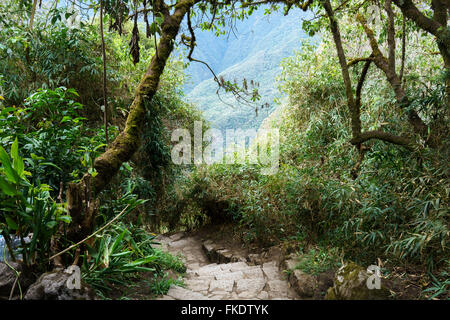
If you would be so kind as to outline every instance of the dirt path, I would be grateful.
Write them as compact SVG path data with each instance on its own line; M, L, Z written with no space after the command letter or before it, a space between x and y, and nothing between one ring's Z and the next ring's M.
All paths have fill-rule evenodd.
M165 249L175 255L182 254L187 269L185 281L186 288L176 286L171 288L167 294L159 299L166 300L206 300L210 299L217 300L258 299L299 299L294 291L289 287L289 283L283 278L276 261L267 262L261 265L251 265L244 261L224 263L211 263L207 257L203 248L203 242L199 237L185 234L186 233L178 233L168 237L161 235L157 238Z

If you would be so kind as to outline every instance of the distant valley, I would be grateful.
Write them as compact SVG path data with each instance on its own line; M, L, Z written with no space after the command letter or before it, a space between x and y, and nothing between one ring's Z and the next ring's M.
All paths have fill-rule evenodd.
M258 9L246 20L237 22L235 33L216 37L213 32L196 30L197 45L193 57L208 63L217 75L229 81L236 80L240 85L245 77L249 84L251 80L259 83L259 92L261 99L253 106L239 105L231 94L225 94L222 89L220 99L216 93L218 87L209 71L203 64L194 62L188 66L186 73L190 78L185 87L185 93L188 100L194 103L202 110L206 120L210 121L213 127L220 129L233 128L258 128L263 120L275 109L276 105L273 100L279 95L276 83L276 77L280 71L279 65L282 59L292 55L293 51L299 49L301 39L308 37L301 29L302 19L311 15L299 10L292 10L286 18L280 11L265 17L263 9ZM261 109L261 105L268 103L268 107Z

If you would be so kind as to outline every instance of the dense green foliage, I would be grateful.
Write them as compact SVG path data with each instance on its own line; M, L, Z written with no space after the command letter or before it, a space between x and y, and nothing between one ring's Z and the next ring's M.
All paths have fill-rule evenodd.
M94 287L103 297L115 287L122 286L124 290L134 279L140 279L138 272L145 272L162 278L157 281L149 291L155 294L162 294L166 293L172 283L182 283L181 281L175 282L164 278L164 271L170 269L183 273L186 269L180 260L158 249L153 248L151 244L157 244L153 236L143 229L132 224L126 225L120 223L113 226L110 230L98 235L93 247L88 247L89 252L89 256L86 256L83 262L83 270L84 279ZM163 286L164 290L159 289Z
M2 16L0 51L6 62L1 64L0 107L0 230L15 258L22 259L33 270L41 272L51 268L52 240L57 236L63 246L71 245L61 236L72 218L67 215L66 190L68 183L78 181L85 172L96 175L93 165L94 160L106 147L105 133L102 117L102 104L100 42L98 24L73 26L65 24L70 15L64 8L52 11L49 20L38 16L32 32L10 17ZM153 280L148 283L148 295L166 293L172 283L181 283L166 277L165 270L171 269L184 273L184 265L179 259L152 246L156 243L146 223L156 214L156 205L161 206L170 193L180 168L173 166L170 160L170 132L172 128L182 126L193 119L200 119L199 113L181 100L183 80L182 63L173 60L167 67L157 97L148 103L148 124L145 128L142 147L133 160L123 165L113 184L99 195L100 203L96 228L100 228L125 209L126 211L119 221L102 231L87 244L88 251L81 255L83 278L96 289L99 295L106 298L114 291L140 279L137 273L145 272ZM117 135L124 121L133 92L155 50L153 41L145 40L141 42L143 59L135 66L127 53L127 38L108 31L105 35L107 58L111 63L107 73L109 91L115 94L108 97L111 122L108 129L110 141ZM155 231L164 223L164 219L153 217ZM11 250L15 238L24 239L17 249ZM74 248L64 260L74 259L77 253ZM18 10L15 17L25 17L26 13Z
M182 260L156 248L156 233L194 229L207 224L229 223L245 245L267 246L284 244L300 254L297 268L314 275L337 268L345 259L365 265L381 263L388 272L411 270L430 276L422 295L427 298L448 298L449 241L449 160L448 66L443 67L446 26L433 37L411 19L403 20L402 4L387 3L382 18L392 17L392 25L358 22L352 17L358 13L367 14L369 2L341 1L288 2L285 12L303 5L318 16L303 22L304 31L312 37L308 40L296 39L304 32L296 29L299 7L286 18L280 11L273 15L276 27L266 31L262 10L240 25L249 33L235 41L228 41L228 52L223 43L207 37L208 46L193 53L201 59L212 59L213 68L220 71L219 79L202 81L187 95L203 109L205 117L220 128L243 127L280 128L280 159L277 173L263 176L260 164L177 166L171 161L171 132L182 127L193 131L193 123L204 117L186 98L185 60L168 57L177 39L175 19L166 19L150 2L105 1L103 24L110 23L101 36L99 19L95 14L76 22L76 9L57 4L36 13L36 1L12 0L0 4L0 234L6 241L12 260L22 260L29 271L38 274L60 265L80 264L84 278L102 298L126 298L129 286L144 283L146 295L165 294L172 284L183 284L165 271L186 272ZM255 3L240 3L247 9L237 10L235 2L221 4L205 2L183 4L196 7L190 13L198 29L223 35L236 19L245 20L255 11ZM228 90L227 102L234 104L237 92L243 89L253 97L246 107L235 109L220 103L216 94L229 80L235 90ZM376 137L356 143L352 140L371 130L408 140L408 144ZM196 45L192 29L179 40L192 52ZM405 45L406 54L394 56L396 38ZM138 12L152 15L152 23L131 18ZM412 131L414 115L423 122L423 132ZM71 226L80 227L83 241L73 240ZM209 78L193 66L195 82ZM99 4L96 0L85 10L98 12ZM267 15L280 8L276 5L264 8ZM440 16L425 10L429 20ZM207 12L213 15L211 23L204 20ZM359 58L367 64L344 61ZM339 60L339 40L344 45ZM319 31L323 32L318 40L312 36ZM252 28L262 28L249 36ZM118 165L109 172L108 164ZM96 184L95 177L107 182ZM355 119L362 124L355 130ZM293 46L299 49L290 57ZM106 48L103 62L102 42Z
M0 233L6 241L8 247L12 249L12 242L9 235L16 234L19 238L21 243L17 252L10 250L13 259L15 259L15 254L20 254L26 266L36 265L41 268L45 269L46 261L46 256L50 248L50 242L52 237L56 232L57 225L61 222L66 223L70 223L70 216L64 215L63 206L57 203L51 198L50 193L51 187L28 178L32 174L24 169L33 168L31 165L26 166L24 160L19 153L18 140L16 139L11 147L10 156L0 145L0 158L3 165L0 174L0 190L2 191L0 199L0 203L2 214L0 221ZM30 241L24 241L30 232L34 235ZM28 164L34 164L33 159L27 159ZM40 165L36 163L36 168Z

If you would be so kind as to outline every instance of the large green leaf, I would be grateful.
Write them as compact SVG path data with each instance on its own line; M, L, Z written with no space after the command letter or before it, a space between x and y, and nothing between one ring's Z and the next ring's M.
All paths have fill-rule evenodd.
M13 159L13 167L17 173L17 174L19 177L23 177L24 175L24 163L23 159L19 156Z
M1 175L0 178L0 187L1 191L7 195L11 196L15 196L16 194L16 190L14 186L6 181Z
M149 263L155 261L157 258L157 256L150 256L142 258L133 261L124 265L124 267L133 267L140 266L140 265Z
M20 180L20 178L17 173L13 168L11 164L10 158L8 154L2 146L0 146L0 162L2 163L5 170L6 177L12 182L17 184Z
M71 216L67 215L63 215L58 217L58 221L62 221L68 224L69 224L72 220Z
M16 222L8 216L6 216L5 218L9 229L16 230L18 229L18 226Z
M124 237L125 235L128 231L126 228L115 240L111 246L110 252L113 253L115 252L116 248L117 248Z
M13 143L11 147L11 157L13 160L19 157L18 145L18 141L17 136Z

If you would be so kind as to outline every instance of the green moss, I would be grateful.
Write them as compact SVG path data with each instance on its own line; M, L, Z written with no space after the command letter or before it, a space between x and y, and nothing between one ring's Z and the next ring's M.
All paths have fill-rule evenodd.
M389 299L391 292L382 285L380 289L368 289L366 282L369 275L364 268L352 262L350 262L337 271L334 283L334 287L330 288L327 293L325 299L330 300L382 300Z
M327 292L326 296L325 297L326 300L338 300L338 299L335 293L334 288L335 287L330 287Z

